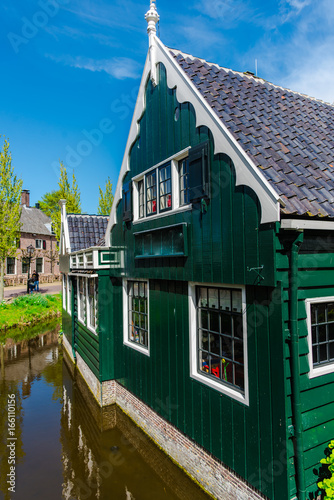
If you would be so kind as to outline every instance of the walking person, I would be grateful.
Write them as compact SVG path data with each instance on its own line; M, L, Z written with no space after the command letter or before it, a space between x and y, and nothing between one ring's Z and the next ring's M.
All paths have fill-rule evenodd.
M35 270L32 275L32 278L34 283L34 287L35 291L39 292L39 275L36 270Z

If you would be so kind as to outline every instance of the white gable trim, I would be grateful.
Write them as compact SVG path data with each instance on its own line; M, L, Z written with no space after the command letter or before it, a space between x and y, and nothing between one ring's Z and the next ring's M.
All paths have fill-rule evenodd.
M167 75L167 83L169 88L176 88L176 97L179 102L189 102L194 106L196 118L196 127L205 126L212 132L215 146L215 153L225 153L231 158L234 164L236 173L236 186L245 185L254 190L260 201L261 207L261 223L280 221L280 197L242 148L208 104L186 74L174 59L168 50L158 38L154 37L155 45L156 64L161 63L165 66ZM150 74L150 61L147 57L143 74L124 156L115 194L114 200L106 233L106 243L110 244L110 233L112 228L116 223L116 208L122 196L122 181L129 168L129 155L130 149L139 132L139 120L145 110L145 87Z
M60 245L60 249L59 254L63 255L71 253L71 251L69 233L67 216L66 207L66 200L59 200L59 204L61 211L61 222Z

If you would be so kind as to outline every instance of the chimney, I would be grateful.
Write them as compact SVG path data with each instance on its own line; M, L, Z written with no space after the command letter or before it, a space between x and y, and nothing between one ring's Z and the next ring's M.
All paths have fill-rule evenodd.
M30 205L30 191L28 190L22 190L21 199L21 204L26 206L27 207L31 206Z
M40 209L40 204L39 203L35 203L35 207L36 209Z

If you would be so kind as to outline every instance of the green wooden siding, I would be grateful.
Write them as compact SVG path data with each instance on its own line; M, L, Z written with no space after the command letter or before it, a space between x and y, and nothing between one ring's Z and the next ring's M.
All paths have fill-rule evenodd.
M305 253L302 245L298 259L298 319L300 370L301 399L304 436L304 452L305 474L307 493L314 496L309 498L316 498L317 487L316 483L319 479L320 459L325 457L325 451L330 440L334 438L334 404L333 400L334 388L334 373L328 374L310 379L309 371L307 332L305 299L330 296L334 295L334 253ZM289 328L289 308L288 304L289 296L289 262L288 253L283 249L283 245L278 245L277 262L279 279L281 279L284 287L282 308L284 321L284 328ZM285 350L286 390L286 402L288 421L288 425L292 424L291 390L290 350L287 342ZM290 498L294 497L296 493L295 471L294 466L295 459L292 436L286 435L289 442L288 446ZM317 239L317 234L306 232L307 237Z
M280 465L273 469L272 464L281 464L284 455L286 434L285 425L286 418L284 405L280 404L284 397L284 345L277 333L277 326L281 317L281 309L273 306L273 293L279 294L279 290L247 286L248 348L250 403L248 407L190 378L188 300L188 283L174 280L149 280L150 357L145 355L123 344L122 284L120 280L110 290L114 301L110 306L113 312L111 342L105 343L105 358L113 349L114 377L125 387L158 413L228 466L232 468L271 499L280 500L287 497L287 474ZM110 378L106 372L105 379Z
M194 204L192 210L138 223L122 225L122 201L117 208L117 224L113 229L111 235L111 246L125 246L125 267L127 275L132 277L169 279L223 283L237 283L254 284L260 282L260 286L276 286L274 233L272 224L260 225L260 204L254 192L245 186L235 187L235 172L233 164L229 157L223 154L213 155L214 146L211 132L205 127L195 127L195 111L190 103L179 104L175 95L175 90L167 89L165 69L161 64L159 85L155 89L149 81L146 92L146 109L140 121L139 134L131 150L130 157L130 171L123 180L125 184L135 176L190 146L195 146L205 141L210 140L211 172L211 195L206 213L202 213L200 203ZM135 243L134 233L182 223L186 223L188 227L188 245L189 251L187 257L167 257L148 259L134 259ZM262 273L263 279L259 280L255 271L247 270L264 265ZM180 109L179 119L175 122L174 113L176 108Z

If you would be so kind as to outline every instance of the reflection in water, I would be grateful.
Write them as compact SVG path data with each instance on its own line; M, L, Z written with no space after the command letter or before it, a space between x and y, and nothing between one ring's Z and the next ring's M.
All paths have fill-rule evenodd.
M33 500L88 500L92 499L111 500L191 500L202 500L209 498L175 466L167 456L156 447L152 441L115 406L100 409L84 382L71 363L63 363L61 346L58 341L58 327L44 334L18 342L8 341L0 352L1 367L0 394L0 499ZM7 397L11 392L16 394L16 492L10 496L6 482L8 470L8 454L6 448L7 430L7 415L6 411Z

